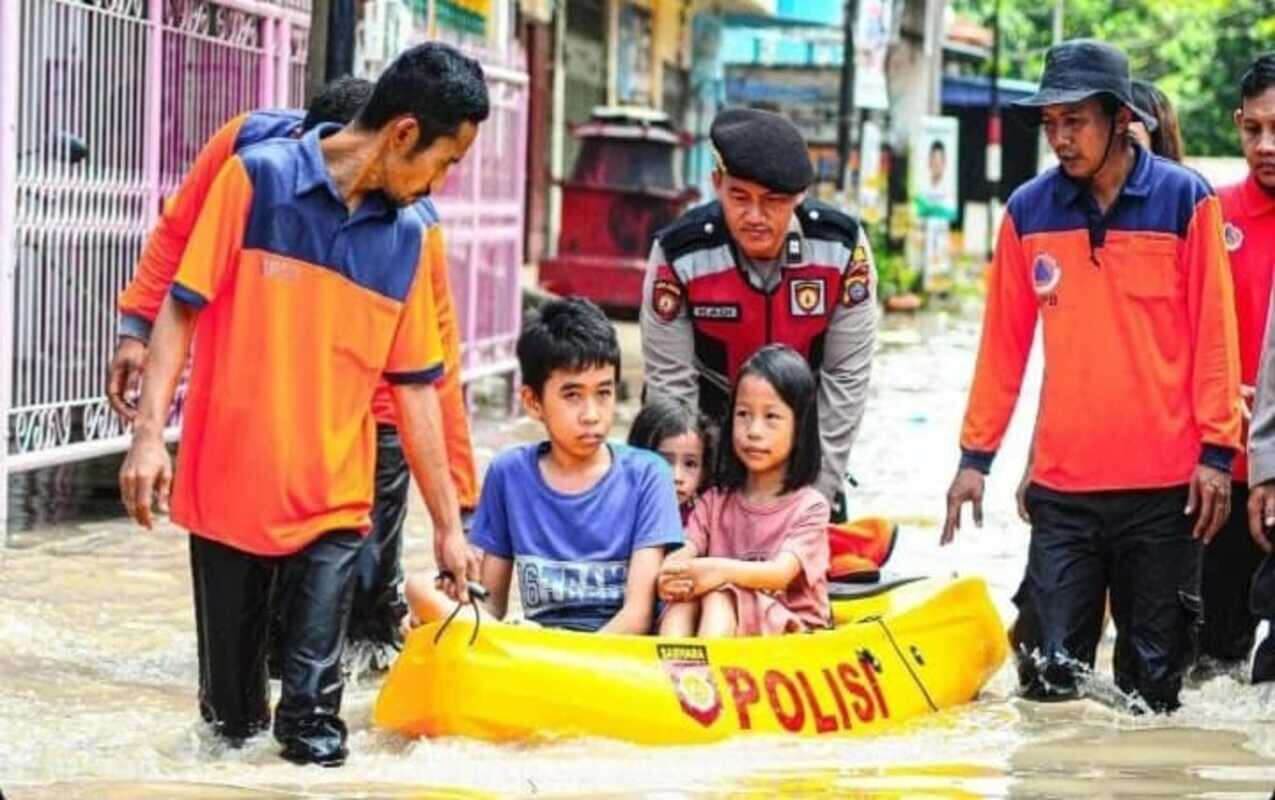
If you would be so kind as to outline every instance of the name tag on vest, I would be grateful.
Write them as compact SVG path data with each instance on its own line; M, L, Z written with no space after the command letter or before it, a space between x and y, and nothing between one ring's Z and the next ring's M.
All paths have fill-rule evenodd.
M702 320L729 321L739 320L741 311L739 304L697 304L691 306L691 318Z

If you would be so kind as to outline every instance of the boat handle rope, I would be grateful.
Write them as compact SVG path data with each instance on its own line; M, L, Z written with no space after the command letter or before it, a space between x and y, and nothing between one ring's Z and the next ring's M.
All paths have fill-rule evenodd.
M487 599L490 593L482 584L476 581L470 580L466 582L469 595L469 604L474 611L475 625L468 644L471 648L476 641L479 633L481 622L481 611L478 601ZM434 637L434 645L438 644L443 634L466 604L458 603L439 628ZM454 576L450 571L444 570L439 572L437 578L454 580Z

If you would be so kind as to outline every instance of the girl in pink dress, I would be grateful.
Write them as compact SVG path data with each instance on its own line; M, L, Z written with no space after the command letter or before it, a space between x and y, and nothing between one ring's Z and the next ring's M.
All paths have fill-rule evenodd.
M658 583L659 596L669 604L661 620L660 635L705 637L767 635L826 628L830 619L827 587L829 502L813 486L821 466L815 380L805 360L786 345L765 346L743 365L734 388L729 414L724 423L718 457L717 484L696 502L686 529L686 544L664 561Z

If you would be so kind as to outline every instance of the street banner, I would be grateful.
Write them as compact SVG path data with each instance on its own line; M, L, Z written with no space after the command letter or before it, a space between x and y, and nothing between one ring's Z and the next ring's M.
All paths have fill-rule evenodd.
M886 196L887 176L881 165L882 147L882 130L880 125L868 119L862 125L860 142L861 158L859 197L860 216L866 223L873 224L879 223L884 216L884 201Z
M867 109L886 110L890 108L886 74L886 66L892 21L892 0L859 0L854 46L856 52L854 98L856 107Z
M925 290L939 293L951 287L951 247L950 224L957 218L958 202L958 165L959 123L955 117L923 117L912 138L909 171L910 192L921 246L920 251Z
M910 192L917 216L921 218L940 218L950 222L956 219L958 206L958 120L954 117L928 117L922 117L913 135L909 168Z

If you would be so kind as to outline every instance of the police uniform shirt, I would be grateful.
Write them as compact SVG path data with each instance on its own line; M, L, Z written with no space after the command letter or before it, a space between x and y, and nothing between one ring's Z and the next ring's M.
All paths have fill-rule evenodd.
M775 261L754 262L734 247L737 266L753 290L764 295L774 295L787 270L809 266L811 252L836 254L837 283L818 310L828 321L822 336L821 357L813 365L818 383L817 403L822 450L822 468L816 487L831 500L841 490L851 449L863 417L877 328L876 272L867 235L859 226L857 244L853 249L841 243L831 249L828 242L805 237L798 215L807 207L803 203L791 220L784 250ZM653 245L644 284L640 320L647 392L652 396L672 396L705 410L701 395L701 382L707 383L716 394L730 396L729 376L707 365L697 353L695 327L681 285L671 286L664 277L672 266L658 239ZM800 263L791 263L787 249L803 254ZM739 325L762 325L762 320L741 319ZM765 342L791 344L778 335ZM730 364L731 374L740 365Z

